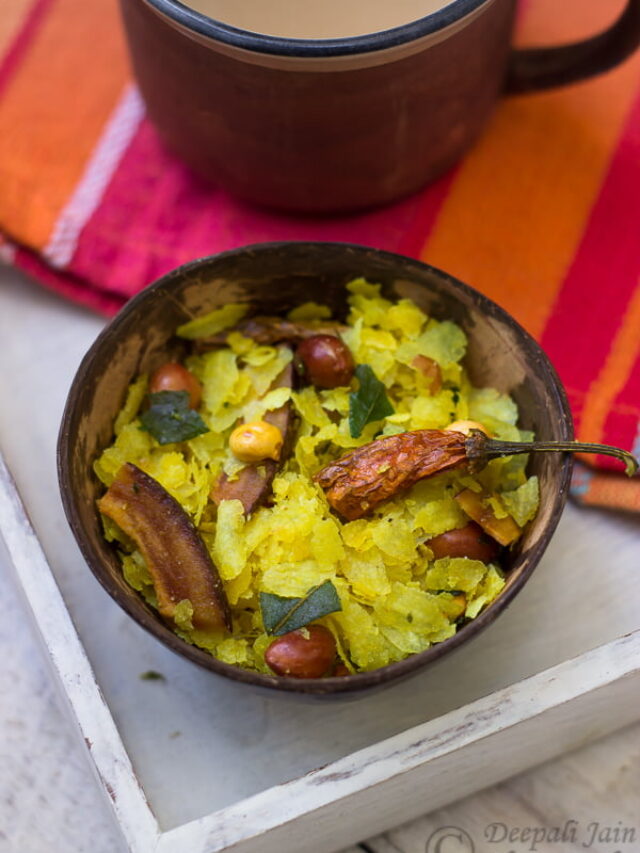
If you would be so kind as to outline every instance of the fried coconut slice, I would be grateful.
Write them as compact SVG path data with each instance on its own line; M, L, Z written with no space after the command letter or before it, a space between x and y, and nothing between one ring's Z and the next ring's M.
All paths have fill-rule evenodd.
M97 503L100 511L111 519L134 541L144 558L153 582L158 601L158 610L166 619L173 619L176 605L187 598L193 606L192 622L194 627L201 630L216 630L231 629L231 614L221 580L205 546L188 516L179 504L158 482L131 463L124 463L106 494Z
M291 402L287 401L282 407L265 414L264 420L278 428L282 434L283 442L278 461L267 459L255 464L248 465L241 470L235 479L230 481L223 472L211 493L211 498L218 506L222 500L241 500L246 516L266 502L271 494L272 483L276 474L290 453L293 440L295 414ZM280 387L292 387L293 379L293 366L290 362L272 384L270 391Z
M238 332L262 345L272 345L284 342L295 345L305 339L320 334L328 334L336 336L349 327L336 321L319 322L312 324L290 321L281 317L264 315L251 317L242 321L235 326L224 330L215 335L195 341L195 351L200 352L226 345L228 335L232 332Z

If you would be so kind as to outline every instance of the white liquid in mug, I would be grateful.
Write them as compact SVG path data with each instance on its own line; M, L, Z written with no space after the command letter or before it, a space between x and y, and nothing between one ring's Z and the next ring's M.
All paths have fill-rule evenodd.
M371 33L400 26L419 19L450 4L451 0L180 0L183 4L216 20L244 30L281 37L309 39L343 38Z

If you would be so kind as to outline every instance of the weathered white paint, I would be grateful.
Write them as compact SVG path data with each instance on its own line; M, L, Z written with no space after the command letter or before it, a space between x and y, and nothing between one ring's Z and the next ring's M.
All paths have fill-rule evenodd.
M0 454L0 531L41 638L47 655L87 747L102 787L109 798L117 819L132 850L146 853L154 847L158 834L158 827L136 778L111 714L104 701L85 653L6 465Z
M285 785L279 786L206 818L162 835L158 853L211 853L233 849L234 853L279 853L285 849L311 853L336 850L346 844L442 806L600 736L638 719L640 687L640 635L639 631L451 713L378 744Z
M635 853L640 847L640 830L638 805L640 801L640 723L554 760L387 832L366 842L371 853L425 853L427 839L445 827L462 828L474 842L477 853L504 853L513 849L517 853L531 853L531 847L536 845L537 853L577 853L591 843L595 822L600 826L626 829L627 843L615 844L602 841L588 848L590 853ZM517 844L489 843L490 838L501 838L502 830L493 835L492 823L502 823L510 831L529 828L548 830L545 842L532 845L531 836L524 842L521 833ZM575 829L575 843L570 843L568 831L566 845L553 840L554 827Z

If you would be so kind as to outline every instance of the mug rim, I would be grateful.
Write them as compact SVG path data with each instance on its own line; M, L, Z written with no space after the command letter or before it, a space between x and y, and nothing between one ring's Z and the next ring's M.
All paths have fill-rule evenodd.
M452 0L446 6L418 19L399 26L362 35L328 39L310 39L281 37L245 30L219 21L188 7L178 0L143 0L159 13L185 28L200 35L223 43L227 45L257 53L293 57L321 57L350 56L387 50L419 39L449 27L493 0Z

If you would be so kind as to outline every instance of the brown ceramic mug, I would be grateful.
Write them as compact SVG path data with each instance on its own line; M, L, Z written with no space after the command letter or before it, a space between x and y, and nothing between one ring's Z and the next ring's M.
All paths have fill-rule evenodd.
M526 92L568 83L608 70L629 55L640 44L640 0L629 0L623 13L608 31L582 42L556 47L512 51L510 45L516 0L452 0L423 18L390 29L342 38L292 38L261 34L216 21L174 0L120 0L137 79L150 115L168 145L199 173L239 196L256 204L303 212L338 212L382 204L417 190L452 165L477 138L500 92Z

